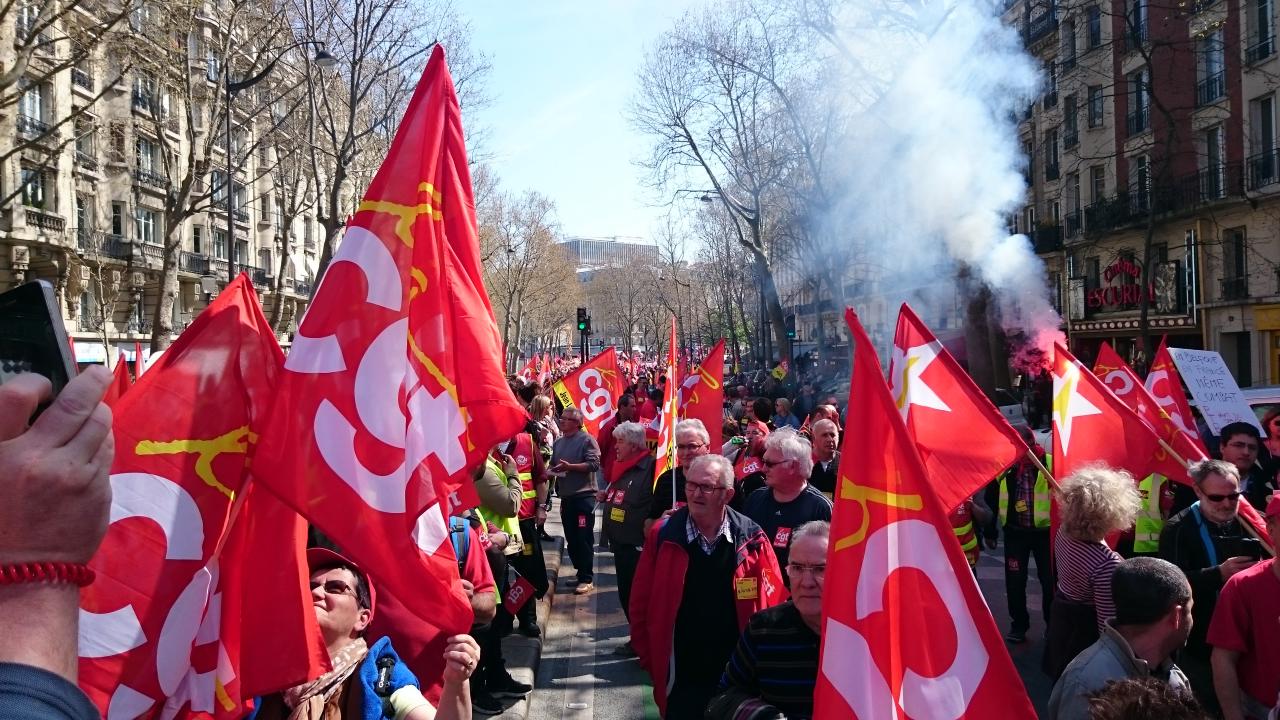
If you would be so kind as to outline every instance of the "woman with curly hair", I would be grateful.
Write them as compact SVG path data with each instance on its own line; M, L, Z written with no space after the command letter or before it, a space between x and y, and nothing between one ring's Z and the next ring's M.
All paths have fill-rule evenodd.
M1111 590L1111 576L1122 557L1105 543L1104 538L1110 533L1131 527L1141 506L1141 499L1132 475L1104 467L1087 467L1076 472L1061 481L1057 496L1060 524L1054 543L1054 559L1057 581L1052 613L1049 621L1043 669L1056 681L1072 658L1096 641L1103 626L1115 613Z

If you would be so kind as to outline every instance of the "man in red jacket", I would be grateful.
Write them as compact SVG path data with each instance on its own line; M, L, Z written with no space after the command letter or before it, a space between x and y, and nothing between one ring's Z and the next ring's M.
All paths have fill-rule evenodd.
M754 613L785 601L787 595L776 558L765 532L750 519L727 506L733 494L734 474L732 465L721 455L705 455L694 460L686 470L687 506L671 514L664 524L655 524L648 535L633 584L630 623L633 649L653 680L654 698L665 719L701 718L709 701L717 693L720 676L747 622Z

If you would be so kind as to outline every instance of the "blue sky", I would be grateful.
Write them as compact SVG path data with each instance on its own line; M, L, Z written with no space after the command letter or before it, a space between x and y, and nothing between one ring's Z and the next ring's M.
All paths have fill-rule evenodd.
M644 154L649 142L630 127L626 116L645 49L698 0L472 0L456 6L472 23L472 43L491 58L493 69L488 83L492 104L464 122L484 127L489 134L484 147L506 191L537 190L555 201L565 235L649 237L667 210L644 183L644 171L633 163Z

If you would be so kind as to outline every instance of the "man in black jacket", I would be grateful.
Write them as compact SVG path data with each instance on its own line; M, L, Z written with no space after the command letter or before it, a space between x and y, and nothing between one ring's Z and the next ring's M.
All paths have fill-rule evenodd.
M1216 713L1218 705L1214 691L1210 666L1211 649L1205 639L1219 593L1227 579L1255 562L1254 558L1239 555L1246 534L1238 513L1241 496L1238 469L1234 464L1219 460L1209 460L1194 464L1190 470L1197 502L1171 518L1160 534L1159 557L1175 564L1185 573L1192 588L1194 625L1186 646L1177 663L1187 675L1198 698L1207 708Z

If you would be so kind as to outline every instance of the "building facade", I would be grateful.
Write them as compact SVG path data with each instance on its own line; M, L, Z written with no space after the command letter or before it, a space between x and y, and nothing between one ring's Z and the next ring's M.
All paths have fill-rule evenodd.
M281 304L280 338L287 340L309 295L323 229L306 213L284 226L279 176L267 171L277 157L252 110L257 103L241 97L230 140L237 168L227 184L226 134L210 103L189 108L170 90L185 80L178 73L191 73L205 95L222 91L216 56L207 49L219 30L214 20L185 29L190 63L165 76L124 60L123 47L142 47L148 37L148 12L135 11L77 62L68 64L69 42L56 42L36 51L18 89L19 101L0 110L0 148L9 158L0 172L4 203L0 217L0 288L40 279L53 285L80 362L102 362L122 351L131 358L135 341L149 346L164 254L165 201L192 162L207 162L210 172L195 178L194 191L211 195L206 208L181 222L179 251L168 259L178 267L179 289L173 309L174 333L178 334L228 281L228 254L235 251L237 268L250 276L269 313L275 303ZM0 54L7 68L28 39L43 6L18 4L18 21L0 27ZM43 32L55 35L74 31L64 25L101 20L88 14L105 6L85 5ZM281 292L274 291L282 253L288 255ZM210 133L214 133L208 158L199 147Z
M1047 267L1051 293L1075 353L1090 362L1104 340L1139 367L1149 360L1137 353L1144 304L1153 341L1166 335L1171 345L1219 350L1242 385L1280 383L1280 170L1276 149L1275 91L1280 63L1276 51L1272 0L1213 0L1156 6L1145 0L1017 0L1006 7L1005 21L1020 28L1028 48L1044 64L1045 93L1029 107L1018 128L1027 159L1028 197L1022 212L1010 220L1010 229L1027 234Z

